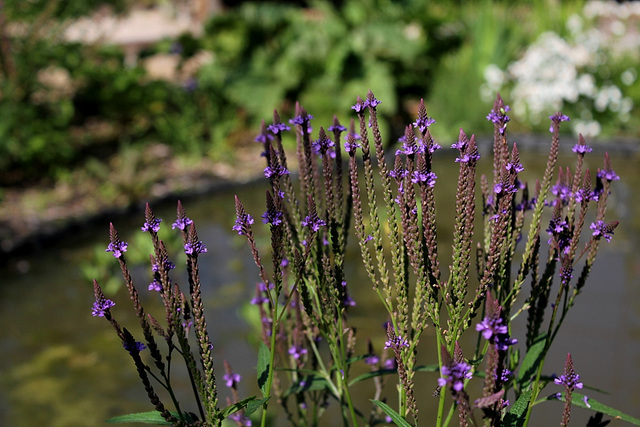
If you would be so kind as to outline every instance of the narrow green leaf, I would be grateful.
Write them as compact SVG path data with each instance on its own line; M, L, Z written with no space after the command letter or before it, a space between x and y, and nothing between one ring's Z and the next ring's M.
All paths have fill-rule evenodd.
M383 402L378 400L370 399L376 405L384 412L389 415L396 425L402 427L411 427L411 425L408 421L389 406Z
M299 380L296 384L292 385L284 394L285 397L294 394L302 392L324 390L330 390L327 380L325 378L318 375L308 375Z
M582 408L589 409L595 412L601 412L606 415L622 420L637 426L640 426L640 419L625 414L620 411L603 404L589 397L586 404L584 400L585 396L574 392L572 395L572 405ZM563 393L560 399L548 399L551 400L556 400L564 402L566 400Z
M158 425L172 425L172 423L166 421L158 411L149 411L151 412L136 413L119 416L109 419L104 422L108 423L138 423ZM179 418L179 413L171 411L171 413L174 417ZM187 421L193 421L192 419Z
M351 386L359 382L372 378L385 375L393 374L397 372L397 370L395 369L382 369L380 370L379 370L368 372L357 377L353 379L349 382L349 386Z
M270 351L268 347L265 343L261 341L259 347L257 369L257 373L258 375L257 379L258 385L264 396L267 392L266 388L268 377L270 361Z
M529 389L524 392L519 397L512 407L509 413L506 414L503 420L501 425L505 427L518 427L523 425L526 415L527 409L530 403L532 396L532 391L533 390Z
M527 387L530 383L544 357L544 353L546 338L546 333L536 338L533 344L529 349L526 354L518 372L517 383L520 384L523 389Z
M249 402L255 400L256 396L252 396L232 404L223 409L220 413L220 417L223 419L234 413L247 407Z
M268 398L260 399L256 399L249 402L248 403L245 412L246 417L251 415L265 403L270 399L270 397Z
M373 371L360 375L349 382L349 387L359 382L372 378L385 375L393 374L397 372L397 369L382 369ZM439 370L439 366L436 363L431 365L423 365L419 366L414 369L415 372L436 372Z
M415 372L438 372L439 368L439 364L433 364L429 365L423 365L419 366L414 369Z

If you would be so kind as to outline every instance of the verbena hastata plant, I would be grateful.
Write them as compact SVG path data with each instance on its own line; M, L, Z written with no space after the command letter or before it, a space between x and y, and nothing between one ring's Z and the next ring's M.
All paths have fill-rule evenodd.
M595 177L583 165L584 156L591 151L581 136L573 148L576 158L574 169L560 168L554 185L561 122L570 119L560 113L551 116L551 149L543 177L531 189L517 178L523 168L516 145L507 143L508 108L498 95L488 119L494 123L493 176L477 178L476 167L480 157L474 136L469 137L462 131L452 147L460 151L455 161L460 172L457 186L452 259L448 261L439 257L434 190L438 178L432 170L432 154L440 148L428 130L433 123L421 101L416 122L407 127L392 165L387 165L376 113L378 101L371 92L352 107L357 117L348 130L336 119L312 139L311 116L299 104L289 127L275 111L272 125L263 125L257 141L263 144L269 185L262 221L270 230L270 263L262 260L253 230L255 221L236 196L237 217L233 230L247 239L261 282L252 301L261 315L262 333L258 353L257 382L262 396L239 399L237 385L240 377L225 360L224 380L232 395L223 409L219 404L213 341L206 330L197 260L206 249L180 203L175 227L182 231L187 262L189 289L188 296L169 277L173 266L158 235L160 221L147 205L143 230L149 233L155 250L151 257L153 280L149 288L161 297L166 313L164 323L145 313L125 260L126 245L111 225L109 251L118 259L143 332L142 343L113 319L113 302L106 298L95 280L94 316L103 316L111 323L132 359L156 412L118 417L122 422L136 419L182 425L219 425L228 417L240 425L265 424L277 416L293 425L318 425L331 402L338 410L324 416L333 425L372 425L389 421L399 425L450 425L456 413L460 425L528 425L533 407L547 400L563 400L562 426L569 422L572 404L619 417L640 426L637 421L574 391L583 387L568 354L563 376L544 376L544 361L570 308L584 288L602 239L609 241L618 223L605 218L611 182L618 179L607 154ZM353 304L345 271L347 236L351 222L371 288L386 311L386 340L384 350L378 354L369 340L366 354L356 353L356 332L347 315ZM186 412L177 401L171 383L171 365L178 356L184 360L194 393L196 413ZM419 366L418 344L428 326L434 329L433 351L439 357L437 366ZM299 179L293 182L282 141L287 132L295 133ZM417 385L435 390L437 413L418 415ZM355 407L352 390L365 380L374 382L371 408ZM511 338L511 322L520 315L527 315L526 336ZM464 348L458 343L466 331L478 336L476 348ZM157 393L157 383L168 392L174 410L169 411ZM468 388L469 381L482 381L482 392L472 396ZM369 364L371 372L357 376L353 373L357 365ZM397 396L384 396L389 381L396 382ZM473 225L481 215L483 224L479 239ZM547 384L554 394L549 398L540 396ZM589 425L603 425L599 413Z

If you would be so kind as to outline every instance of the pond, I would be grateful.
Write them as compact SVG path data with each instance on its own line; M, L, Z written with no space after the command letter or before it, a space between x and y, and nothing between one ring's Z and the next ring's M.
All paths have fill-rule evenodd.
M91 318L92 284L83 277L80 267L92 259L97 243L101 252L108 242L108 227L106 223L59 238L57 244L30 256L10 258L0 272L0 425L19 427L36 425L58 427L101 425L105 419L125 413L152 410L129 358L104 318ZM570 313L545 365L545 372L561 374L567 352L571 352L576 369L585 384L610 393L582 390L595 399L640 418L640 315L640 198L632 194L633 188L640 188L640 160L636 154L616 154L612 156L613 167L622 178L614 186L607 219L621 222L611 243L603 243L593 271L585 290ZM208 245L209 252L201 257L201 273L209 331L214 339L217 372L223 372L222 360L228 359L245 380L240 385L241 395L257 394L255 379L256 347L245 314L254 308L247 303L253 297L258 275L245 241L231 230L235 217L233 197L238 194L248 211L256 218L264 211L264 186L258 184L222 189L212 194L183 201L188 214L197 224L199 237ZM353 267L359 258L357 247L351 246L347 281L357 304L350 313L350 321L358 330L358 351L366 353L366 337L373 337L379 349L384 340L381 326L386 317L363 272ZM435 158L434 170L439 177L436 193L439 213L440 248L450 247L451 215L446 215L453 207L457 170L450 155L445 153ZM429 397L435 388L436 374L422 374L418 379L418 398L428 402L420 407L422 421L427 425L436 400ZM130 217L113 218L122 239L130 242L130 250L144 220L140 212ZM116 301L116 316L121 323L137 331L126 293L122 287L112 298ZM159 300L145 290L150 277L146 268L135 268L134 276L149 311L159 310ZM546 410L538 411L531 425L551 425L559 423L562 407L560 403L547 403ZM542 173L546 157L534 151L520 154L526 169L523 179ZM175 200L152 207L168 234L175 216L175 204ZM432 333L427 329L423 339L426 357L419 363L432 363L435 359ZM601 166L602 152L593 152L586 158L592 171ZM573 425L585 425L589 412L575 409L572 417ZM179 395L187 400L189 386L185 380L178 380ZM560 164L573 165L573 157L563 154ZM561 390L548 386L544 396ZM441 264L448 265L446 254L441 254ZM516 322L513 336L518 336L520 327ZM329 418L325 418L322 425L334 425ZM222 403L228 394L226 390L221 390ZM102 254L110 262L115 262L109 254ZM392 404L395 394L389 393Z

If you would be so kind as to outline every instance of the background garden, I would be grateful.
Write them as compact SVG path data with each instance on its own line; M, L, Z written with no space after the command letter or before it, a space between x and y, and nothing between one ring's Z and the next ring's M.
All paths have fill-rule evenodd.
M160 10L177 20L192 6L189 2L125 1L9 1L0 2L0 242L4 257L0 318L3 331L0 372L0 425L88 425L125 411L145 409L139 387L129 371L117 370L122 351L100 323L79 331L77 327L90 317L90 278L98 277L111 293L119 287L117 281L109 285L111 260L103 255L107 234L103 219L98 229L77 227L88 219L137 210L135 218L120 216L123 234L138 232L144 201L187 196L226 182L245 182L263 171L259 145L254 142L261 120L270 120L274 107L286 118L293 117L295 101L300 101L319 126L329 124L334 113L346 124L356 96L372 89L382 102L378 108L385 140L392 144L415 118L419 99L424 98L430 115L437 120L432 135L446 148L454 141L460 127L482 136L492 134L492 124L485 119L498 90L513 110L509 131L519 141L549 141L547 115L559 110L573 118L564 129L571 146L580 131L591 145L614 152L624 149L622 169L614 164L625 183L620 192L623 203L613 208L621 222L622 242L602 258L617 274L600 272L593 281L618 283L593 295L583 316L577 316L572 335L583 339L567 350L593 354L601 351L580 326L600 310L617 313L600 321L603 333L628 325L603 345L616 374L603 370L596 379L608 376L624 391L622 408L633 414L638 388L623 388L624 366L637 366L638 307L615 304L637 300L637 290L629 290L640 270L637 256L630 255L638 244L639 208L628 203L639 181L637 148L640 136L640 8L638 3L533 1L442 2L365 0L288 2L223 2L188 31L137 46L135 50L99 39L83 42L68 36L79 19L95 23L113 14L123 19L135 12ZM243 248L233 242L233 194L221 191L216 197L191 206L191 218L216 224L202 228L201 239L221 246L210 255L218 260L206 275L216 287L206 307L217 312L214 323L239 315L230 306L249 299L255 279ZM242 325L231 325L220 340L229 339L224 357L253 350L242 339ZM240 358L236 369L251 372L255 360ZM258 213L263 188L248 190L257 202L251 209ZM576 366L590 372L598 371L595 361L581 363L576 357ZM176 207L157 209L169 225ZM115 380L82 384L91 375ZM75 313L62 315L60 307L79 307ZM46 409L35 415L31 409L35 403ZM141 248L137 261L144 262L148 254Z
M429 111L437 112L437 138L452 142L460 126L477 134L491 134L491 128L484 118L497 91L511 102L515 118L511 133L546 133L546 114L560 109L572 117L571 129L604 142L638 137L640 117L640 81L637 77L640 47L640 8L637 3L519 1L442 2L366 0L287 2L141 2L92 0L83 2L43 1L4 1L0 13L2 40L0 57L0 237L5 253L20 245L35 230L53 224L54 229L70 218L96 214L108 208L125 208L142 199L198 186L202 177L220 176L237 178L244 165L260 121L271 116L274 106L284 116L291 116L297 100L322 123L328 123L334 113L347 113L355 95L371 88L384 103L379 107L385 136L398 138L407 119L415 116L418 100L424 97ZM88 36L86 31L106 20L152 12L162 14L166 37L147 38L133 49L126 39L109 43L109 26L102 36ZM132 33L142 35L153 30L131 19ZM198 4L209 5L209 12L193 11Z

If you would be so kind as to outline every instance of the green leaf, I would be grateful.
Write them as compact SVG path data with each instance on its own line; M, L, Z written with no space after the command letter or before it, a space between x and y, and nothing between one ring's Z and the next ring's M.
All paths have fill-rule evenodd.
M620 411L605 405L589 397L586 404L584 400L584 395L574 392L572 395L572 405L578 407L592 410L597 412L601 412L606 415L613 417L613 418L622 420L637 426L640 426L640 420L631 416L625 414ZM565 402L564 393L558 401ZM548 400L556 400L554 397Z
M419 366L414 369L415 372L438 372L439 370L439 365L437 364L433 364L431 365L423 365Z
M324 390L330 390L327 380L323 377L318 375L308 375L299 380L297 383L293 385L286 391L284 395L285 397L291 394L294 394L302 392Z
M230 415L247 407L250 402L256 400L255 396L252 396L232 404L223 409L220 413L220 418L222 419L226 418ZM266 401L267 399L261 399Z
M359 382L372 378L385 375L393 374L397 372L397 370L395 369L381 369L379 370L373 371L360 375L349 382L349 386L351 386Z
M528 350L520 367L518 374L517 382L524 390L530 383L537 370L545 355L544 353L547 333L545 333L536 338L533 344Z
M372 378L384 375L394 374L398 371L395 369L382 369L374 371L365 373L353 379L349 383L349 387L359 382ZM414 369L415 372L436 372L439 370L439 366L436 363L431 365L423 365L419 366Z
M270 397L268 398L260 399L256 399L249 402L248 402L246 407L245 414L246 416L250 416L252 414L271 398Z
M408 423L404 417L403 417L385 403L378 400L371 399L372 402L380 408L384 412L389 415L396 425L402 427L411 427L411 424Z
M258 375L257 379L258 385L264 396L267 392L266 387L268 380L269 371L270 365L270 350L264 342L260 341L258 356L257 371Z
M172 425L172 423L166 421L158 411L149 411L151 412L136 413L119 416L109 419L104 422L108 423L138 423L160 425ZM185 413L184 416L188 422L192 422L196 420L194 420ZM175 417L179 419L180 417L177 412L172 411L171 414Z
M528 389L520 395L520 396L511 408L510 412L506 414L502 423L503 427L515 427L523 425L526 414L532 395L532 390Z

